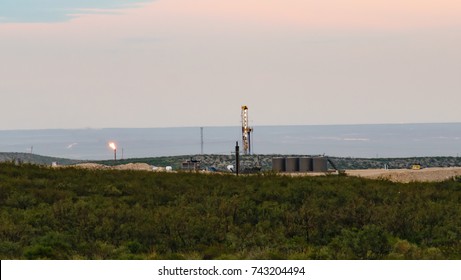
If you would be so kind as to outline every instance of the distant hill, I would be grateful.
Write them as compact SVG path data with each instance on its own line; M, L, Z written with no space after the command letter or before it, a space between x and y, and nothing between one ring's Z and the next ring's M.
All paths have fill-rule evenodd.
M9 153L2 152L0 155L0 162L6 162L27 163L43 165L50 165L55 162L61 165L67 165L76 164L84 161L61 158L45 156L35 154L27 153L19 153L7 152Z
M332 157L331 159L333 160L339 169L375 169L384 168L385 164L389 169L401 169L410 168L414 163L420 164L422 168L437 167L461 167L461 157L421 157L399 158L342 158Z

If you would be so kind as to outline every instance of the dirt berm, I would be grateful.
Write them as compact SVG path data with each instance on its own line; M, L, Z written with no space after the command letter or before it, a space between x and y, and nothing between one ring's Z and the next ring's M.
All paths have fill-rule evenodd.
M394 182L400 182L404 183L415 182L437 182L455 178L456 177L461 175L461 167L451 167L447 168L425 168L420 170L402 169L387 169L389 170L381 169L353 170L346 171L346 175L363 177L377 179L387 179Z

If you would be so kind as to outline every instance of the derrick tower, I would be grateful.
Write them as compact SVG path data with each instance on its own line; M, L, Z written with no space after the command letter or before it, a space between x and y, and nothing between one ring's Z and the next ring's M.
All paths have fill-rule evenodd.
M249 127L248 112L248 108L245 104L241 107L242 127L242 139L243 151L245 155L247 155L251 154L251 133L253 129Z

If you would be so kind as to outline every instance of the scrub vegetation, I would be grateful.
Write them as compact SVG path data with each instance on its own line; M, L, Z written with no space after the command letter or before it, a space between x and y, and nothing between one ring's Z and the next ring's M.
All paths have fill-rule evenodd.
M461 180L451 180L435 183L410 183L406 184L344 176L304 177L290 177L267 173L237 177L231 174L159 173L138 171L92 170L69 168L50 168L27 164L0 163L0 259L461 259Z

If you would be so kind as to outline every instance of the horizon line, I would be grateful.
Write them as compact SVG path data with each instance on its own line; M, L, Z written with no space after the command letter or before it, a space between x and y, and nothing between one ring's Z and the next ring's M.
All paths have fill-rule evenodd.
M147 127L91 127L69 128L29 128L7 129L0 129L0 132L7 131L18 131L53 130L95 130L118 129L169 129L202 128L212 128L241 127L234 125L205 125L199 126L169 126ZM334 124L270 124L252 125L252 127L284 127L307 126L359 126L382 125L436 125L457 124L461 124L461 121L457 122L400 122L378 123L346 123L342 124L338 123Z

